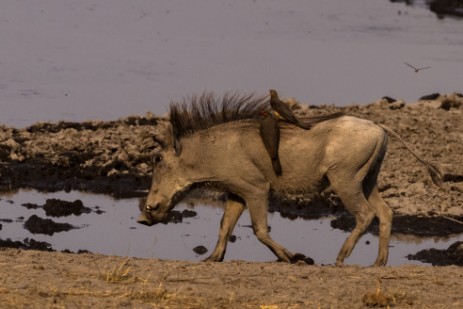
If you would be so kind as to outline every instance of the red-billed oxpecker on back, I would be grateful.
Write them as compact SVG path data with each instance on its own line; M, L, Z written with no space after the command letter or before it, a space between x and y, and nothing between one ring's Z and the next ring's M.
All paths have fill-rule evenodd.
M288 122L296 125L306 130L310 129L314 122L312 117L312 122L305 123L298 119L296 117L292 112L289 106L279 98L277 91L273 89L270 89L270 105L273 111L267 112L261 112L262 118L260 129L260 132L263 142L272 161L272 165L275 173L278 177L282 175L282 170L278 155L279 141L280 135L278 123L279 120ZM336 113L326 116L318 116L325 120L338 117L343 113Z
M298 119L296 117L289 106L279 98L277 91L273 89L269 89L270 95L270 104L275 113L275 115L281 119L291 123L301 128L306 129L310 129L311 125L310 124L306 124L302 122Z
M278 155L279 142L280 134L278 125L278 121L272 112L262 112L261 114L263 118L262 119L260 127L260 134L265 147L272 161L273 170L277 176L282 176L282 170Z

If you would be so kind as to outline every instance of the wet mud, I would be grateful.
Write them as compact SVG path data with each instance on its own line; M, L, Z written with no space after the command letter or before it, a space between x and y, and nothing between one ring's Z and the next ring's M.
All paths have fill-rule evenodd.
M37 241L31 238L27 238L22 241L13 241L9 239L4 240L0 238L0 247L3 248L13 248L27 250L51 251L55 251L49 243L45 242Z
M431 0L427 1L407 0L389 0L392 2L403 2L409 5L425 5L431 11L436 14L437 17L441 19L447 17L463 17L463 3L458 0Z
M426 263L430 263L434 266L443 266L454 265L463 266L463 241L457 241L450 246L445 250L439 250L433 248L419 251L415 254L408 255L408 259L413 260L417 260Z
M76 215L78 216L84 213L90 213L91 209L83 205L82 201L78 200L72 202L64 201L57 199L47 199L45 205L43 205L43 209L44 209L47 216L55 217L59 217L72 215Z
M24 228L28 230L31 234L37 234L54 235L52 234L79 228L67 223L57 223L50 219L46 219L39 217L36 215L31 215L24 224Z
M440 237L458 234L463 234L463 224L458 222L463 222L463 217L420 217L409 215L399 215L393 217L392 234L405 234L423 237L431 237L436 236ZM352 215L345 212L335 219L331 221L331 227L345 231L352 231L355 225L355 221ZM379 227L379 223L376 217L367 230L371 234L378 235Z
M42 208L45 212L46 216L53 217L66 217L72 215L79 216L83 214L87 214L93 212L97 214L104 213L99 208L99 206L95 206L94 209L84 206L82 200L68 201L54 198L52 199L47 199L44 205L39 205L35 203L24 203L20 205L28 209L35 209Z

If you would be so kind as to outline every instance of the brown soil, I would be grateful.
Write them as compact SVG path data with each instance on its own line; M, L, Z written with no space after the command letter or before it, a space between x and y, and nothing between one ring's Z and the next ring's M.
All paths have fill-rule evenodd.
M199 263L116 257L93 254L76 254L4 248L0 250L0 307L5 308L107 308L123 307L146 308L356 308L379 306L401 308L463 308L463 268L456 266L437 267L427 266L408 266L375 268L314 266L299 262L294 264L233 262L219 263ZM149 186L151 153L158 146L151 137L152 133L161 132L163 119L149 115L145 117L132 117L112 122L102 122L39 124L23 129L0 127L0 184L3 191L26 187L44 190L71 190L75 189L107 193L119 196L140 196ZM386 125L394 130L426 159L440 164L444 173L444 188L433 185L425 169L392 136L379 181L381 193L395 213L394 228L405 230L414 226L416 231L454 233L462 226L463 212L463 142L462 99L460 95L440 96L410 104L388 98L367 106L353 106L341 108L331 106L317 107L293 106L300 116L332 112L339 110ZM335 196L321 196L309 203L305 197L296 196L272 206L272 211L282 211L281 205L290 204L288 216L312 216L312 207L304 209L300 205L324 205L327 211L337 211L342 208ZM47 245L28 240L19 248L48 250ZM457 261L462 261L461 244L456 244L445 255L454 255ZM349 230L349 218L344 222L336 222Z
M369 307L420 308L461 308L463 304L463 268L455 266L442 267L410 266L373 268L321 266L311 266L304 264L231 262L219 263L199 263L115 257L90 254L71 254L51 252L25 251L14 249L2 249L0 253L0 302L2 308L210 308L361 308Z

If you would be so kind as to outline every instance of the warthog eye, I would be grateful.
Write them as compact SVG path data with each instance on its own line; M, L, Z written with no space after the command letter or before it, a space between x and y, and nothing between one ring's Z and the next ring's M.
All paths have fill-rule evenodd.
M155 155L153 160L154 160L155 163L158 163L162 161L162 156L160 155Z

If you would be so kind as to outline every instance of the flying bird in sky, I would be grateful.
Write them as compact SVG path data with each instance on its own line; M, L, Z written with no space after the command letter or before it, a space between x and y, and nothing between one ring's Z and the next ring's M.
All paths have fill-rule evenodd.
M407 63L403 63L413 69L415 72L416 73L417 73L422 70L426 69L431 68L430 66L418 68L410 64Z

